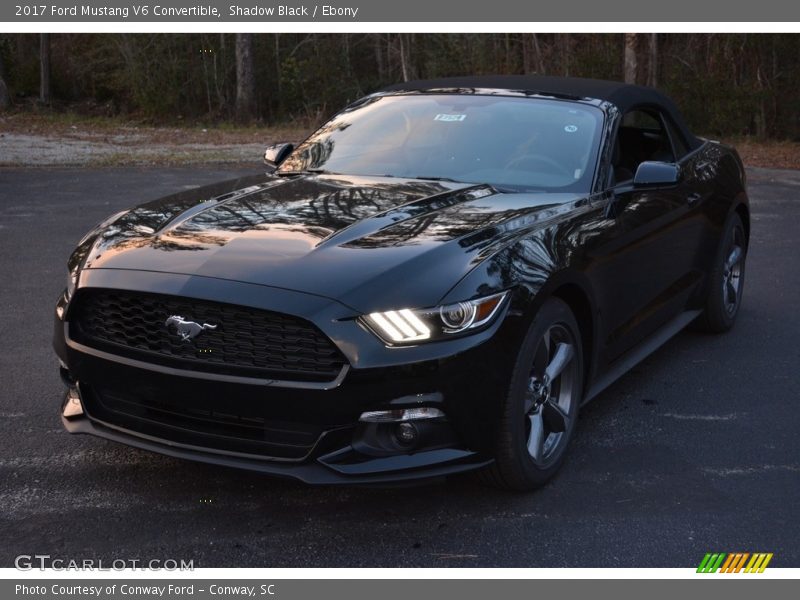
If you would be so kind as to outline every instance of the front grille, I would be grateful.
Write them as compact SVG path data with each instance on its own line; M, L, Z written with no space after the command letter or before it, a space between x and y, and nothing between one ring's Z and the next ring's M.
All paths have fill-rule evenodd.
M185 369L244 376L315 382L331 381L340 373L346 359L327 337L312 323L293 316L241 306L174 296L128 291L87 288L79 291L74 300L70 316L70 336L78 342L90 347L141 360ZM200 324L216 325L215 329L207 328L190 341L184 341L164 323L173 314Z

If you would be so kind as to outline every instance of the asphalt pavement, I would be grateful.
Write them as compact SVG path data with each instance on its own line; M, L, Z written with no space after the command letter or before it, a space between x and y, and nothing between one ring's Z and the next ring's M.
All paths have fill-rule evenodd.
M539 492L524 494L495 491L465 477L433 485L399 489L315 488L228 469L175 460L90 437L69 435L61 428L58 409L63 391L50 343L54 302L65 284L65 262L72 247L92 225L122 208L196 185L258 171L258 166L86 169L0 169L0 496L0 567L11 567L17 554L45 554L66 559L192 559L196 567L496 567L694 567L706 552L774 552L772 566L800 567L800 236L800 172L753 169L749 173L753 223L744 300L735 329L719 337L684 331L598 397L582 414L569 458L559 476Z

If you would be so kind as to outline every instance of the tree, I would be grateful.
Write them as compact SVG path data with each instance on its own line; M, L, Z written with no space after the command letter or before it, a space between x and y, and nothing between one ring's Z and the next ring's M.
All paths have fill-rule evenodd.
M649 36L649 58L648 85L655 87L657 86L658 78L658 33L651 33Z
M49 104L51 100L51 78L50 55L50 34L46 33L40 33L40 101L44 104Z
M659 54L657 33L646 34L626 33L624 37L624 53L623 60L624 82L632 84L644 84L656 87L658 79L658 58Z
M671 34L659 33L570 34L550 33L393 33L313 34L278 32L267 34L161 34L157 33L81 35L0 34L0 108L21 98L80 105L93 98L114 114L138 113L159 120L176 117L262 119L276 123L296 121L313 126L321 115L383 85L403 79L435 78L468 73L540 73L619 80L658 86L676 101L689 123L702 134L714 137L757 135L800 140L800 36L794 34L714 33ZM697 94L700 88L714 93Z
M624 33L624 79L625 83L636 84L639 72L639 68L637 52L638 48L638 38L639 34L633 33Z
M413 34L403 34L398 34L399 48L399 54L403 81L406 82L413 78L410 54L411 54L411 47L413 43Z
M556 34L557 45L558 47L559 60L561 67L561 74L567 77L571 75L572 52L573 36L569 33Z
M9 93L8 88L5 82L5 73L2 55L0 55L0 111L7 109L10 104L10 97Z
M537 68L537 73L541 74L545 74L545 66L542 53L537 34L532 32L531 39L534 52L536 68Z
M251 120L256 114L256 92L254 67L252 34L242 33L237 33L235 37L236 83L236 108L237 118L241 120Z
M523 34L522 39L523 67L523 72L526 74L533 72L540 74L545 74L545 68L541 48L538 37L535 32L530 34ZM534 61L531 65L530 54L532 48Z

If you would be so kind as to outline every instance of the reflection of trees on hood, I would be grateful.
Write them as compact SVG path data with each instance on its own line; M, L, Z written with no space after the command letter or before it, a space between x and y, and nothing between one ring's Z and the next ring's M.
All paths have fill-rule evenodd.
M539 235L528 237L520 240L492 259L487 269L487 273L495 279L494 289L506 287L517 281L527 281L534 284L543 284L554 269L556 258L552 228L544 231Z
M163 250L201 250L206 246L200 245L184 244L180 245L154 236L156 232L177 215L197 204L197 202L188 200L178 203L153 203L135 208L125 214L99 234L96 240L96 248L99 253L108 250L115 251L149 246ZM87 243L86 253L91 248Z
M204 250L212 245L223 246L227 240L223 237L204 233L194 233L188 234L176 231L166 236L142 236L141 233L135 236L125 236L115 237L113 243L97 248L101 252L106 250L119 251L146 247L166 251L195 251Z
M524 228L516 227L510 228L512 235L520 238L490 258L486 272L495 280L493 289L504 288L518 281L525 281L541 285L556 271L569 261L572 253L577 249L593 245L592 239L602 235L608 231L609 222L599 210L595 215L578 218L572 218L542 229L525 232ZM481 252L485 255L491 253L491 248L504 243L504 237L500 235L491 238L491 244ZM537 214L540 220L547 220L547 212L555 214L556 208Z
M273 226L302 226L312 230L324 230L327 235L360 220L384 211L408 199L394 191L387 191L377 188L339 188L322 182L323 189L321 194L319 182L309 186L300 180L282 185L273 193L268 192L222 203L198 214L178 227L181 231L202 231L212 229L221 231L242 232L255 229L268 230Z
M520 209L503 211L483 210L479 207L471 206L462 209L458 206L454 209L431 212L418 217L412 217L380 230L373 234L345 244L346 247L371 248L422 244L433 242L443 242L464 237L462 245L480 247L481 235L469 236L476 232L486 233L486 241L492 239L494 229L490 226L500 221L510 220L527 211Z
M372 218L386 219L386 225L464 201L463 197L440 194L448 189L438 184L425 182L379 183L356 187L347 181L325 178L290 180L274 189L243 196L219 203L199 213L176 228L169 234L213 231L224 238L226 232L237 233L253 230L268 231L273 228L296 231L321 239L329 236L357 222Z
M192 207L197 202L187 202L177 205L173 204L161 205L146 205L135 208L124 215L109 227L104 236L116 238L120 236L127 237L155 232L178 214Z
M211 246L224 246L234 235L251 232L278 230L336 244L346 248L382 248L445 242L458 239L461 246L479 252L490 252L493 246L510 243L520 232L555 216L558 206L515 206L504 210L501 199L490 186L457 187L439 182L392 180L371 181L366 185L359 185L351 179L322 176L291 178L272 186L245 193L231 193L225 200L209 203L207 208L197 205L197 201L147 205L130 211L108 229L97 250L118 250L147 247L165 251L206 249ZM196 212L189 218L181 221L180 212L193 208Z

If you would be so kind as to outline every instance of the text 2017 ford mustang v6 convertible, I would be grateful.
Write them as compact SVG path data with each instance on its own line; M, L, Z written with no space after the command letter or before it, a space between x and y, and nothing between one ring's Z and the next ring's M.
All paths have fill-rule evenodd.
M458 78L397 84L359 100L335 116L295 149L285 143L267 149L268 173L177 194L117 214L97 226L79 244L68 263L67 287L56 308L54 344L68 390L62 409L64 427L165 454L318 483L382 483L429 478L476 469L491 483L518 490L542 485L561 465L581 406L690 322L717 333L732 327L741 303L750 222L744 170L735 149L694 137L671 101L653 89L595 80L510 76Z

